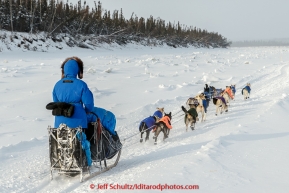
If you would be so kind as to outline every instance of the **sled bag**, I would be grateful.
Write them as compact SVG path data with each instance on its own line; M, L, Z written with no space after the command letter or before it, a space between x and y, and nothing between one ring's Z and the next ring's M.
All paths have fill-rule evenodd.
M59 116L72 117L72 116L74 112L74 106L71 104L63 102L52 102L46 105L46 107L47 110L52 110L52 115L57 116Z

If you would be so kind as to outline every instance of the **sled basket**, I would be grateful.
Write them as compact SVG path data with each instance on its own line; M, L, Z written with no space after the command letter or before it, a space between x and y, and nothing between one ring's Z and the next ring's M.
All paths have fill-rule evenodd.
M49 152L50 160L51 180L53 177L53 170L57 170L59 174L73 175L77 174L82 173L85 168L87 168L87 164L85 154L81 147L82 129L80 128L76 128L74 129L70 128L64 124L61 124L58 128L54 128L48 127L49 139Z
M51 179L53 179L53 172L56 170L60 174L64 174L68 176L75 176L80 174L80 182L82 182L84 178L84 174L89 174L89 176L85 178L88 179L100 174L116 166L120 158L122 145L119 140L115 141L112 138L109 132L103 128L101 124L97 122L90 122L87 130L86 128L84 133L81 127L75 128L70 128L64 124L60 124L59 128L54 128L48 127L49 139L49 149L50 163ZM87 159L85 152L82 148L81 142L85 133L87 139L90 143L90 149L92 161L92 166L88 168ZM107 162L110 158L111 162ZM115 157L116 155L116 159L111 159Z

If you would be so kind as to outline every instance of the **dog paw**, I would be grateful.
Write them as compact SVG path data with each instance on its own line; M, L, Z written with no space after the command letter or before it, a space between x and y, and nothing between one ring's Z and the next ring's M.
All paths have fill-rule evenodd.
M140 139L141 144L143 141L143 139Z

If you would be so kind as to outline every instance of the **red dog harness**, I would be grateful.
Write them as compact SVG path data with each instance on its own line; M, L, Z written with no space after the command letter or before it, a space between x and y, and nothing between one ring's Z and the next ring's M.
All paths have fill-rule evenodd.
M167 128L172 129L172 126L170 122L170 118L167 116L162 117L159 121L160 122L164 122L166 124Z
M230 88L226 88L225 91L226 92L227 92L231 99L234 99L234 97L232 93L232 90Z

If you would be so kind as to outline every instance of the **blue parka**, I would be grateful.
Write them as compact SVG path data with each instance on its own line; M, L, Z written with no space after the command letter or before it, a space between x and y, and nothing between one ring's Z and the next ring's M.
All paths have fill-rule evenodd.
M69 103L74 105L74 113L72 117L55 116L55 122L54 127L57 128L62 123L64 123L71 128L75 128L80 126L83 128L87 128L87 117L86 112L91 112L94 106L94 101L93 96L87 85L83 80L77 79L77 75L79 71L78 63L74 60L70 60L65 63L64 68L64 77L55 84L53 91L53 102L64 102Z
M116 135L115 129L116 125L116 118L114 114L112 112L108 111L105 109L97 107L94 107L92 111L90 111L94 113L94 114L90 113L88 114L87 115L87 119L88 123L90 122L94 122L96 121L96 117L97 116L93 115L96 114L99 119L100 119L101 123L105 129L109 131L110 134L115 135Z

